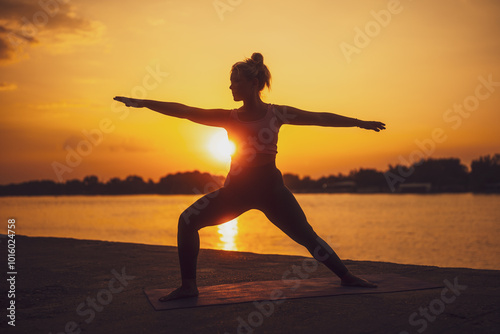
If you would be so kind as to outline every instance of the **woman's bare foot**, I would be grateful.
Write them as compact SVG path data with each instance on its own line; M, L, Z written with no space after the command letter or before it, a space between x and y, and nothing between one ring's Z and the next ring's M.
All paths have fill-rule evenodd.
M199 295L199 291L196 287L192 287L186 288L182 286L173 291L167 295L160 298L159 299L160 302L164 302L177 299L187 298L191 297L195 297Z
M352 275L349 271L348 273L341 277L341 284L342 286L353 287L360 287L375 288L378 286L377 285L359 277Z

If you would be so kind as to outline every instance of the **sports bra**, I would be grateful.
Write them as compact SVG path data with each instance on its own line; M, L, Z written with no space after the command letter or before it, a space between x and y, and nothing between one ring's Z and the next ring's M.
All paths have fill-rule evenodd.
M228 138L236 144L236 151L233 157L235 158L259 154L266 154L277 155L277 149L278 133L282 123L279 117L277 117L275 109L272 104L268 104L267 111L263 118L253 121L243 121L239 119L237 109L231 110L230 121L226 129L228 133Z

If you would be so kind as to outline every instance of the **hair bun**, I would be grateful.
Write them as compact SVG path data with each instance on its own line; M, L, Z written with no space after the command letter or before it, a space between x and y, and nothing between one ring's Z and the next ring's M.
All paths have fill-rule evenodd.
M263 55L260 53L253 53L251 57L252 60L258 64L263 64L264 60Z

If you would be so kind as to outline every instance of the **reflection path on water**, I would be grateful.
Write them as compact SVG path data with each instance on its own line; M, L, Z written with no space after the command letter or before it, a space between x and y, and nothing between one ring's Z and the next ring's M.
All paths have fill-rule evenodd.
M226 250L237 251L238 249L235 240L238 233L238 222L237 218L236 218L228 222L217 226L217 230L219 235L220 240L219 249Z

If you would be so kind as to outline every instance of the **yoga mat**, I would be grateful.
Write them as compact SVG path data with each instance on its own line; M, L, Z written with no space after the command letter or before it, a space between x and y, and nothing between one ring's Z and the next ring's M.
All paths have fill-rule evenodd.
M153 308L158 311L164 310L239 303L268 300L279 302L278 300L289 299L359 294L370 294L407 291L438 288L443 287L443 285L430 283L394 274L381 274L377 275L362 275L361 277L377 284L378 288L344 287L340 286L340 280L335 277L287 280L289 281L279 280L246 282L208 286L198 286L200 296L194 297L164 302L159 302L159 298L168 294L174 289L145 288L144 291Z

